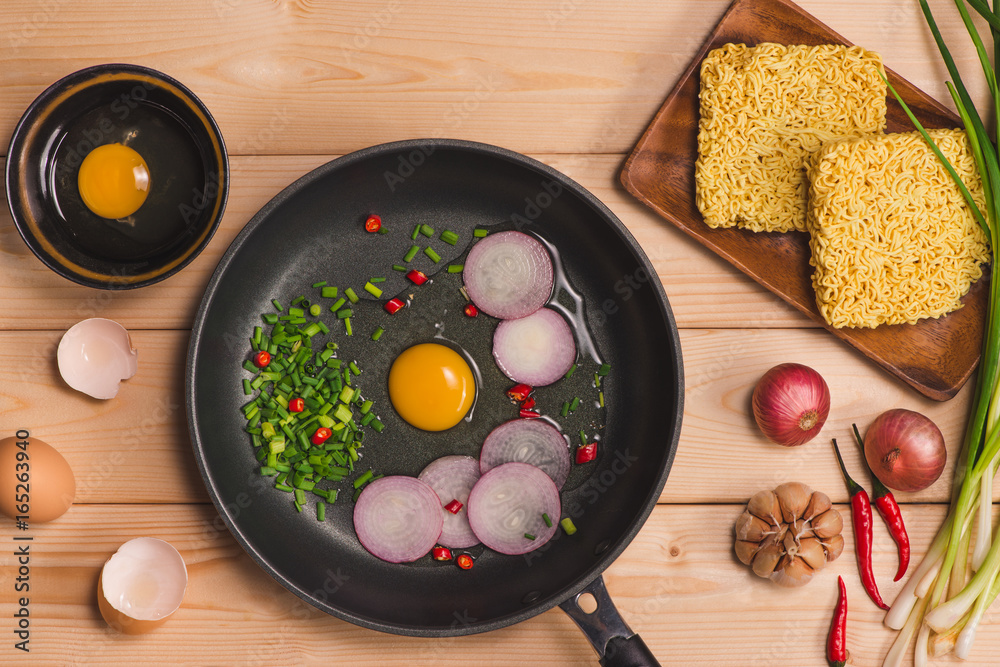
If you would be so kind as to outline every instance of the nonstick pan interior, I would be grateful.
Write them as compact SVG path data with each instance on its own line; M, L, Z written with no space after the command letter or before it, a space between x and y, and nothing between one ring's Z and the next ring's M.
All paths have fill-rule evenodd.
M566 600L606 568L641 528L662 489L677 445L683 393L680 346L666 297L647 259L620 222L597 199L559 172L521 155L495 147L459 141L423 140L381 145L332 161L292 184L249 222L224 256L209 285L193 329L188 362L187 393L190 428L197 459L212 499L238 542L277 581L319 609L362 626L399 634L441 636L487 631L528 618ZM505 556L480 548L474 569L464 571L425 559L411 564L390 564L373 557L361 547L354 533L350 494L327 507L327 520L320 524L312 511L296 512L288 495L273 490L273 481L260 477L239 407L247 400L239 387L246 374L241 365L249 350L247 339L273 299L305 292L317 279L360 286L372 275L386 275L386 296L406 289L402 275L389 269L411 244L409 229L421 221L471 239L473 227L513 228L540 236L558 249L568 280L585 298L585 315L600 357L613 368L602 384L608 412L597 464L587 476L574 472L563 491L563 516L571 516L579 530L525 556ZM449 452L476 455L486 433L511 415L509 402L480 400L473 420L429 439L395 418L384 394L384 377L395 354L428 333L399 327L366 362L365 390L374 396L388 427L377 441L365 445L365 464L382 473L415 475L430 461ZM510 383L491 367L488 318L480 317L483 334L465 344L485 373L479 396L501 396ZM366 236L361 223L373 211L387 224L405 228L404 233Z

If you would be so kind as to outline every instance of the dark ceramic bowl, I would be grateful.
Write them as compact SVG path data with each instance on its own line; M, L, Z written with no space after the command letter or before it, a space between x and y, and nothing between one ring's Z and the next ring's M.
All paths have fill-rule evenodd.
M188 88L162 73L136 65L108 64L80 70L53 84L30 105L14 131L8 153L6 180L8 202L17 230L34 254L55 272L75 282L92 287L116 290L140 287L163 280L190 263L208 243L223 216L228 190L228 158L222 135L208 110ZM83 202L77 184L79 168L86 155L97 146L119 142L134 149L145 159L150 175L149 193L143 205L133 214L117 221L96 216Z

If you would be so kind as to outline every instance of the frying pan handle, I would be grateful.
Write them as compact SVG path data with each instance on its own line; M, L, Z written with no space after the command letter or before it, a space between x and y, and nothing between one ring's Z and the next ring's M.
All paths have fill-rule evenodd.
M564 602L560 606L580 628L590 641L598 654L600 664L606 667L659 667L659 663L639 636L632 632L619 613L607 591L602 576L598 577L577 594ZM589 592L597 602L597 608L591 613L585 612L578 603L580 596Z

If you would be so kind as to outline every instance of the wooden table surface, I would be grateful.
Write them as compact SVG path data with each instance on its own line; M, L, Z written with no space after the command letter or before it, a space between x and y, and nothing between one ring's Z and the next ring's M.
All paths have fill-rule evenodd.
M48 270L27 250L5 209L0 224L0 437L24 428L62 451L77 475L76 505L52 524L30 526L30 654L15 649L14 526L0 521L0 662L7 664L588 664L596 655L568 617L556 608L507 629L460 638L428 639L382 635L308 608L259 569L224 529L195 465L185 421L183 375L190 325L209 277L231 240L256 211L293 180L336 156L388 140L448 136L497 144L547 162L587 187L620 217L653 262L680 325L685 366L686 404L679 449L660 502L635 540L605 573L607 586L625 618L665 665L820 665L840 573L848 584L851 665L879 665L893 638L860 586L850 536L844 555L803 588L787 590L757 578L732 555L732 525L750 494L795 479L827 492L843 511L847 496L828 440L894 406L922 411L939 424L954 456L966 421L970 387L946 404L925 400L633 200L617 182L623 161L729 0L504 0L353 0L176 0L156 4L121 0L7 0L0 4L0 137L6 142L24 109L48 84L84 66L125 61L157 68L184 82L206 103L222 129L230 152L231 188L223 225L202 254L179 274L155 286L117 293L78 287ZM191 576L183 606L164 626L145 636L124 636L107 629L98 612L94 590L101 564L125 541L136 536L161 536L182 551ZM879 51L887 66L944 102L946 73L915 3L886 0L802 0L798 4L851 41ZM769 367L788 360L809 364L825 375L833 394L832 418L816 441L792 451L766 443L747 414L754 381ZM69 389L55 371L54 350L64 329L91 315L115 319L128 328L139 351L139 370L112 401L95 401ZM915 567L944 515L953 460L939 482L919 495L899 494L915 553ZM986 99L974 55L951 1L931 0L978 103ZM895 547L878 521L875 542L876 574L887 600L894 597ZM969 663L993 664L1000 649L1000 616L987 613ZM856 448L846 448L847 466L862 477Z

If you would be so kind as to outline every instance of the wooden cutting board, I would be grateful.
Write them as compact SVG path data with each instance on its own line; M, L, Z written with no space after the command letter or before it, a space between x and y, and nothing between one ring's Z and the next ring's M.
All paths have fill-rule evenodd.
M810 252L807 233L757 233L737 228L713 229L705 225L695 203L694 163L697 157L697 137L699 117L699 67L707 52L729 42L752 45L762 42L812 45L834 43L852 45L844 38L788 0L735 0L713 31L666 100L628 158L620 176L626 189L669 221L898 378L932 399L943 401L952 398L967 381L978 363L988 303L989 271L969 290L962 308L946 316L909 325L880 326L874 329L833 328L827 325L817 309L811 282ZM961 128L961 120L940 104L887 68L887 78L926 128ZM886 132L909 132L915 129L890 93ZM877 52L878 44L862 45ZM748 327L760 324L746 321Z

